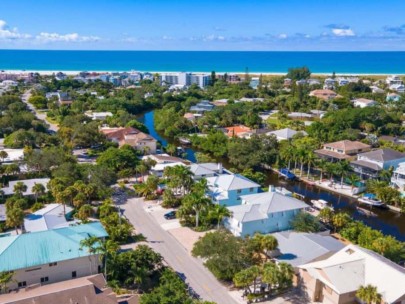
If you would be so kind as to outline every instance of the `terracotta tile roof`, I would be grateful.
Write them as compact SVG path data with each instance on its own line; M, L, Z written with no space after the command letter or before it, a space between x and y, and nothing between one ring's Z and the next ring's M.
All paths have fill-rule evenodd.
M358 141L343 140L341 141L330 143L324 144L325 147L331 147L335 149L339 149L345 151L355 150L359 150L364 149L371 148L371 146Z
M224 128L226 131L226 135L230 137L237 136L240 134L252 131L250 128L243 125L240 125L236 126L228 127Z
M342 97L335 92L331 90L327 89L319 89L311 91L309 95L312 96L326 100L330 100L329 99Z
M123 142L127 144L133 145L140 141L157 141L153 137L145 133L144 133L137 129L130 127L120 127L118 128L104 128L100 129L101 132L106 135L107 138L111 140L116 140L120 142Z

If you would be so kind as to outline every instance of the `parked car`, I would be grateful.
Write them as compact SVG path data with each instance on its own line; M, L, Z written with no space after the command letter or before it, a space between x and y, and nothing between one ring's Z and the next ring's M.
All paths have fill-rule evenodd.
M176 211L171 211L169 212L165 214L164 213L164 217L166 220L175 219L176 217Z

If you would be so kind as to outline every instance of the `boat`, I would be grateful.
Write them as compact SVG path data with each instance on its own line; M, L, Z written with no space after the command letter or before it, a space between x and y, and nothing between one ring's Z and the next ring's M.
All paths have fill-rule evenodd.
M317 210L321 210L327 208L333 210L334 210L333 207L329 206L329 203L327 201L320 199L318 200L311 200L311 202L314 208L319 209Z
M276 192L285 196L287 196L292 197L293 195L293 193L285 188L281 187L275 187L275 192Z
M356 207L356 209L360 214L370 217L376 217L377 215L377 214L371 211L360 207Z
M183 137L180 137L179 140L180 143L184 145L190 145L191 143L192 142L188 139Z
M289 170L287 168L283 168L278 171L279 175L287 179L288 180L296 180L297 178L297 176Z
M368 205L372 207L384 207L385 205L382 201L378 200L374 194L371 194L367 193L363 195L363 197L358 198L358 202L364 204Z

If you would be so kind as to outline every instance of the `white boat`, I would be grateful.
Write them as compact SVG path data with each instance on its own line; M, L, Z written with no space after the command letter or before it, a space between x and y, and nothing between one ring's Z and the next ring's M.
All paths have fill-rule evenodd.
M376 217L377 215L377 214L369 210L362 208L358 207L356 208L359 213L366 216L371 217Z
M311 202L313 205L313 207L319 210L325 209L326 208L330 208L328 209L334 210L333 207L329 206L329 203L327 201L320 199L318 200L311 200Z
M383 207L385 204L381 201L375 198L371 197L366 197L364 196L358 199L359 203L361 203L374 207Z

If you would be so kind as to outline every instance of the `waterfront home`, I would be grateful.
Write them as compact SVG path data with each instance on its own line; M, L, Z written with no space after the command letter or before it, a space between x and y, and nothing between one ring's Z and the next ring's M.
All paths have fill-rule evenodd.
M345 303L358 303L359 300L356 295L357 290L361 287L369 284L376 287L378 292L382 297L382 303L393 303L398 304L405 303L405 269L380 255L374 252L355 245L348 245L330 257L324 260L310 263L299 266L301 279L312 302L321 303L336 304Z
M73 208L60 204L54 203L47 205L43 208L34 212L34 213L27 215L24 220L24 224L25 232L35 232L42 231L59 228L66 227L75 222L68 222L66 218L72 215Z
M371 107L377 105L378 103L374 100L363 98L355 98L357 99L353 99L352 102L355 107L365 108L366 107Z
M265 234L275 232L292 229L291 222L295 216L309 206L302 201L275 191L271 186L268 192L259 193L241 196L242 205L232 206L228 208L232 215L224 220L224 226L236 236L241 236L254 235L256 232Z
M114 115L110 112L98 112L86 111L84 114L88 117L89 117L93 120L105 120L109 117L111 117Z
M67 92L58 92L58 101L59 105L71 105L73 103L73 99L71 97Z
M27 188L28 189L21 194L24 196L32 196L35 194L32 190L35 184L42 184L45 188L45 192L49 191L48 190L47 185L51 179L47 178L38 178L36 179L30 179L22 180L10 181L7 187L2 188L4 195L8 196L11 195L15 194L14 190L14 186L18 183L20 182L24 184Z
M344 160L348 160L352 158L357 154L362 152L366 152L371 150L371 146L358 141L343 140L338 142L326 143L324 144L322 149L317 150L313 151L320 157L332 162Z
M24 288L36 284L46 284L69 280L73 278L86 276L98 273L101 269L101 261L98 254L90 253L88 249L82 248L81 241L89 237L95 237L103 239L108 236L101 223L97 222L92 223L50 230L28 233L18 235L8 236L0 238L0 272L14 272L13 281L8 284L9 289Z
M401 99L401 95L400 95L396 93L388 93L386 97L386 101L389 102L399 102Z
M17 291L13 291L3 295L0 295L0 302L4 304L27 304L78 303L116 304L122 303L131 304L139 303L133 300L138 296L132 296L119 299L110 287L107 286L107 282L102 274L94 274L96 275L87 276L66 281L45 285L37 284L28 288L21 289Z
M391 85L389 88L389 89L397 92L398 93L405 93L405 85L403 84L393 84L395 85Z
M222 164L220 163L198 163L194 164L191 164L189 167L194 176L195 181L196 180L204 178L211 177L218 175L220 175L225 173L229 173L231 172L223 168Z
M226 135L229 137L243 137L247 134L249 134L252 130L252 129L246 126L242 125L235 125L237 126L226 127L222 129L225 135Z
M308 263L325 259L342 249L345 245L341 242L330 235L328 231L321 233L306 233L290 231L284 231L271 234L278 240L278 246L275 251L271 252L271 256L278 262L284 262L290 264L298 273L298 266Z
M402 192L405 193L405 162L403 163L399 163L397 168L396 168L392 174L391 181L391 185L398 189Z
M325 101L328 101L333 99L342 97L335 92L329 89L316 89L318 90L314 90L309 93L309 96L312 96L321 99Z
M202 100L202 101L193 106L190 107L190 112L194 112L199 114L203 114L208 111L212 111L214 107L214 106L210 101L206 100Z
M277 139L277 141L290 140L295 136L295 135L300 134L303 136L307 136L307 133L304 131L296 131L292 129L288 128L284 128L279 130L273 131L266 133L266 135L271 136L275 136Z
M191 162L187 160L177 157L171 156L167 154L156 154L152 155L147 155L142 157L143 160L150 159L155 161L156 163L150 170L151 173L159 177L163 176L163 171L164 173L165 168L169 167L178 166L176 165L186 166L190 165Z
M221 174L217 176L207 177L207 181L209 189L208 194L212 199L214 203L227 206L233 206L241 204L241 197L242 195L258 193L260 185L241 175L237 174Z
M363 179L378 178L379 174L382 170L386 170L392 167L395 170L401 162L405 162L405 154L391 149L379 149L377 150L371 151L364 153L358 154L356 159L350 163L355 173L356 173Z
M148 134L144 133L137 129L130 127L125 127L112 128L106 127L100 129L100 132L104 134L108 139L114 142L118 143L119 147L125 145L129 145L135 149L147 154L147 153L154 154L156 153L157 140Z
M403 82L401 78L397 75L391 75L393 76L388 76L386 79L386 83L388 86L395 85L399 85L403 84Z

